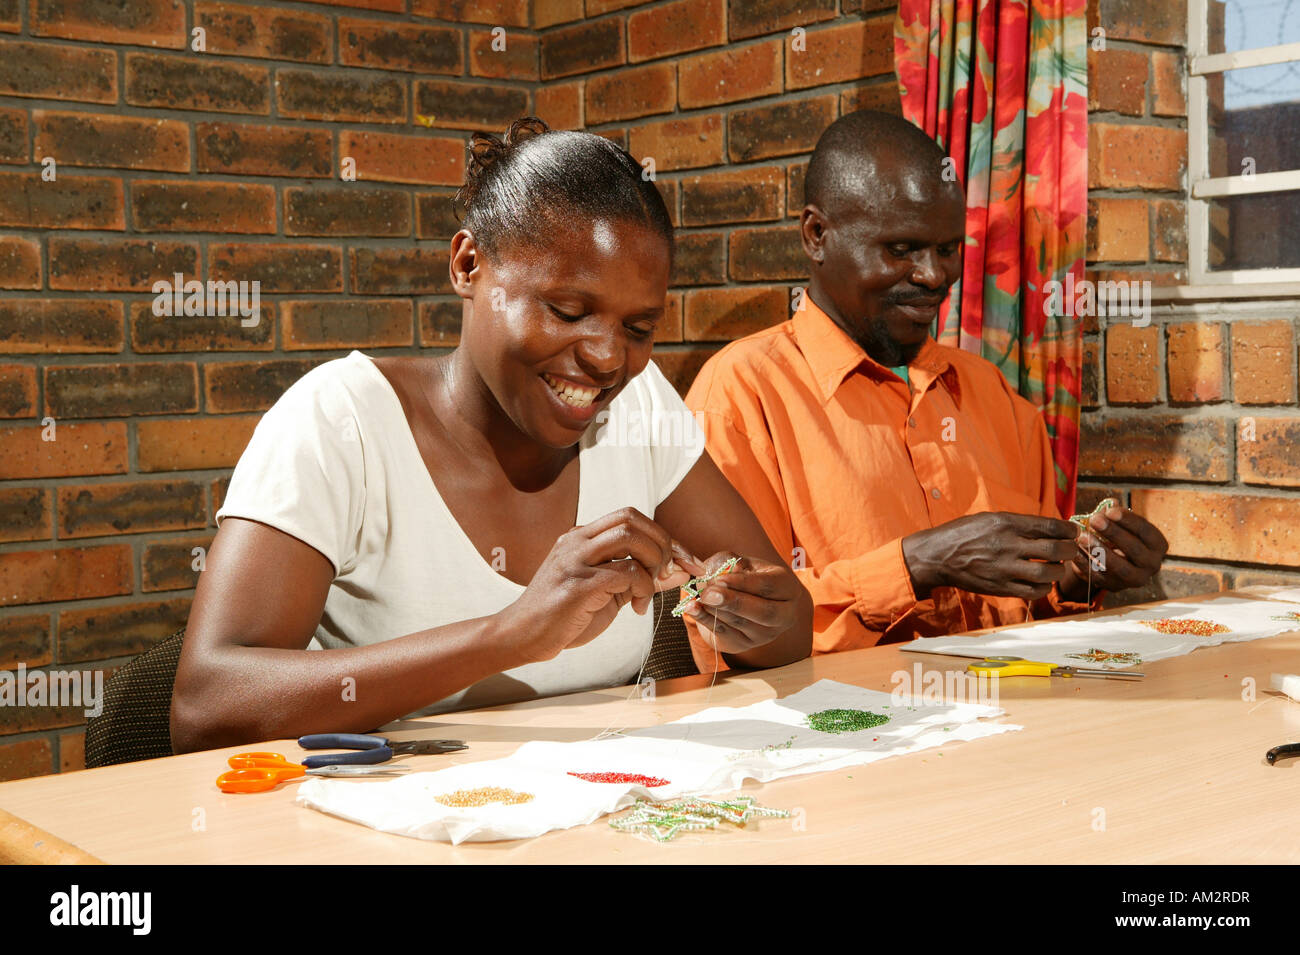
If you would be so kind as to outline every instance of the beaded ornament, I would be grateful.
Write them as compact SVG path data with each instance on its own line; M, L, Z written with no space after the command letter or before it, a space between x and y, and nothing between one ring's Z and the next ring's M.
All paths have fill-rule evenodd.
M689 596L685 597L673 608L672 613L673 617L680 617L689 605L700 596L700 590L703 586L734 569L739 562L740 557L733 557L709 574L689 580L683 587Z
M716 800L697 798L658 804L639 799L626 816L610 820L610 826L618 830L642 833L660 842L671 841L679 832L717 828L722 821L743 827L752 818L764 816L782 818L788 817L790 812L757 805L753 796L739 796L726 800Z
M1137 652L1113 652L1094 648L1082 653L1076 653L1064 654L1068 658L1077 659L1093 663L1112 663L1126 666L1140 664L1143 660Z

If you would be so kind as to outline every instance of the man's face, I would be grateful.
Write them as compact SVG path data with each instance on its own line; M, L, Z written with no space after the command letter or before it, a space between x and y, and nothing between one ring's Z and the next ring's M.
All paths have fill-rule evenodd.
M473 303L463 338L476 370L503 412L523 434L549 447L560 448L574 445L595 417L650 360L655 329L664 312L669 271L668 246L659 234L639 226L597 220L583 234L557 230L527 248L505 248L489 259L478 251L468 287L461 294ZM453 240L453 267L464 241L464 231Z
M899 170L877 170L877 185L866 198L842 196L832 222L828 215L821 248L824 254L819 273L821 284L832 301L846 330L874 360L889 366L905 364L915 358L937 319L938 310L952 284L959 278L965 229L963 197L959 185L942 180L937 164L932 173L912 166ZM808 222L805 214L805 245L808 241Z

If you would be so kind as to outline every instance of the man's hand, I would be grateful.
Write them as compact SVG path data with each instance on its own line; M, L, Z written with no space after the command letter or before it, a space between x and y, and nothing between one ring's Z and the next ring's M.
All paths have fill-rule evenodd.
M1061 597L1080 603L1099 590L1116 591L1143 585L1159 570L1169 545L1158 528L1131 510L1116 505L1089 520L1089 531L1081 532L1078 539L1079 548L1069 569L1069 574L1059 587Z
M917 597L926 600L934 587L948 586L982 594L1018 597L1029 600L1046 596L1054 583L1065 580L1070 573L1071 561L1078 553L1075 523L1047 517L1000 512L974 514L903 538L903 554Z

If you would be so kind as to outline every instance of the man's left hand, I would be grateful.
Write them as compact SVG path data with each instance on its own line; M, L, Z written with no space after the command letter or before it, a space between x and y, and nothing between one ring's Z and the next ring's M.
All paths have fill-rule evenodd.
M1080 532L1079 541L1081 548L1070 567L1070 576L1058 585L1059 593L1067 600L1082 602L1088 598L1090 581L1093 595L1099 590L1116 591L1140 586L1148 581L1159 569L1168 549L1168 543L1160 530L1144 518L1124 507L1115 505L1090 520L1088 530Z

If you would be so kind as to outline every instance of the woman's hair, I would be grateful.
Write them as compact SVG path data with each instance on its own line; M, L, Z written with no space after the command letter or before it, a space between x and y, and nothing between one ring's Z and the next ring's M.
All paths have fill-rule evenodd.
M545 242L545 236L557 229L587 229L592 221L601 219L638 224L659 233L668 244L670 269L673 256L673 228L664 202L654 182L642 178L642 168L627 151L606 138L586 132L550 130L541 118L526 116L512 122L503 140L484 132L474 132L467 147L466 182L455 195L454 210L460 223L474 235L478 247L490 255L514 243Z

